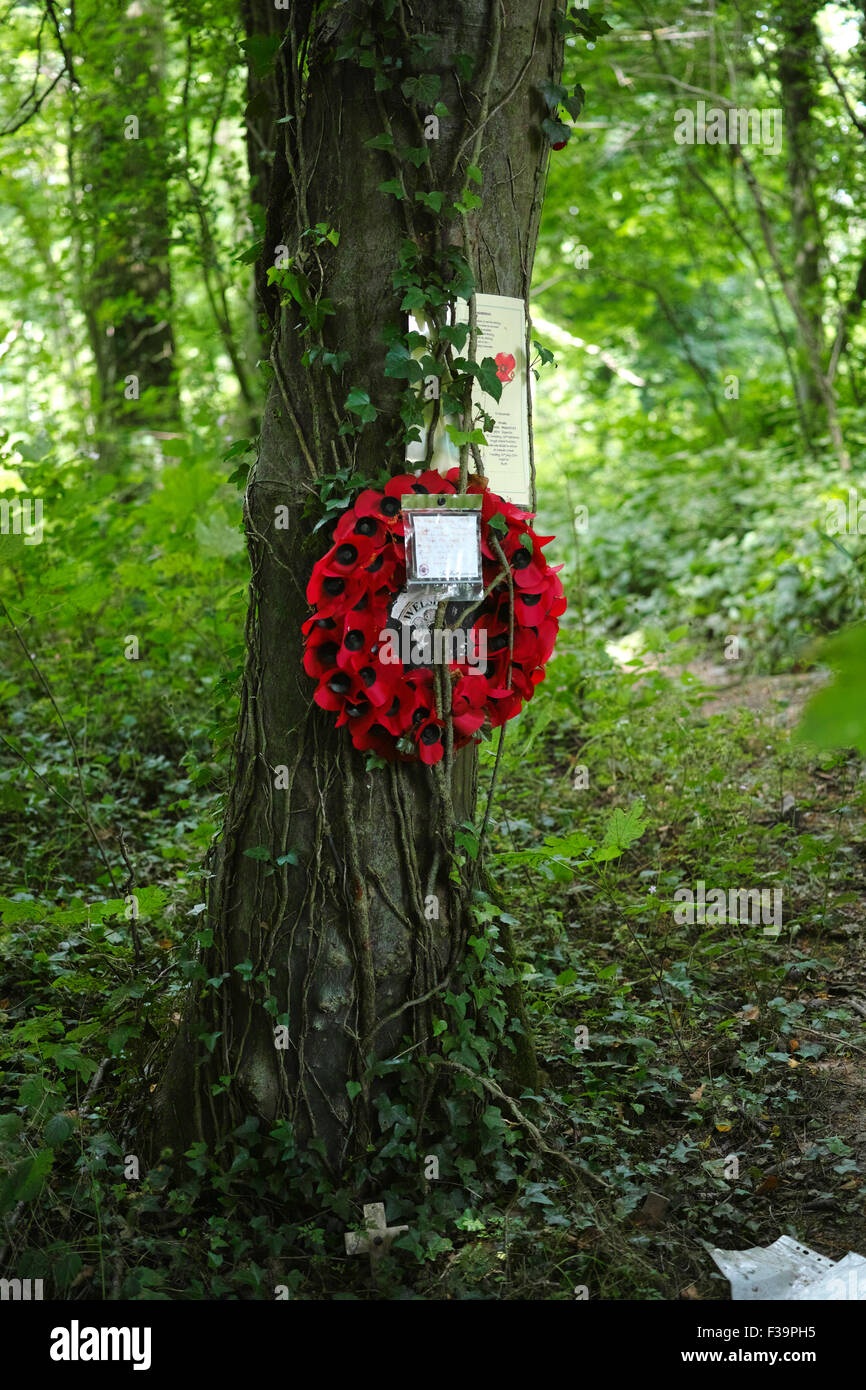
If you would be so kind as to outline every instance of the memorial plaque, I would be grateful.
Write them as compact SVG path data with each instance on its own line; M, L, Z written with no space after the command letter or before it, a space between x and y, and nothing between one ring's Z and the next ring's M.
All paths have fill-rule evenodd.
M475 382L473 390L473 406L479 406L496 421L495 428L487 433L488 444L480 447L481 460L492 490L508 501L523 506L531 506L531 482L525 305L521 298L479 293L476 297L477 346L475 355L477 362L488 356L495 360L503 392L498 403ZM450 419L439 419L430 466L441 473L459 463L459 449L446 434L446 425L457 423ZM424 428L421 441L407 446L406 460L413 467L424 465L428 440ZM468 304L457 300L456 321L465 323L468 319ZM424 322L409 318L410 330L427 332Z

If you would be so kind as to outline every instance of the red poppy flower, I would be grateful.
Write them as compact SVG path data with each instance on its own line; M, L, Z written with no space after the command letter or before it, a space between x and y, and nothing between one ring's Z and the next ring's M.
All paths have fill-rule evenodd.
M494 359L497 366L497 375L500 381L504 384L510 383L514 377L516 365L515 357L511 354L499 353Z
M442 759L444 752L443 738L444 732L443 726L434 719L421 726L417 732L416 744L420 760L427 765L438 763Z

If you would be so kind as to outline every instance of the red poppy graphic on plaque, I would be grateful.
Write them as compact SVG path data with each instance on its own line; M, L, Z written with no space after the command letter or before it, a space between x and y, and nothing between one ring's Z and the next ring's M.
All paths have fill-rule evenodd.
M332 548L315 564L306 592L314 614L302 625L305 638L304 670L315 683L314 702L336 716L337 727L346 726L354 747L390 759L437 763L444 755L449 714L455 749L481 737L481 727L496 728L517 714L544 677L566 603L561 581L542 551L553 537L537 535L530 524L532 515L491 492L486 479L470 479L468 492L482 494L482 570L486 593L475 614L473 630L483 636L483 659L449 661L450 711L437 708L437 687L432 666L409 667L394 661L386 638L392 606L406 586L406 569L400 497L406 492L456 494L460 469L454 468L444 475L432 470L392 477L382 489L368 488L343 512L334 531Z
M505 384L510 383L514 378L516 363L515 355L503 353L498 353L495 358L495 362L497 367L497 375L500 381Z

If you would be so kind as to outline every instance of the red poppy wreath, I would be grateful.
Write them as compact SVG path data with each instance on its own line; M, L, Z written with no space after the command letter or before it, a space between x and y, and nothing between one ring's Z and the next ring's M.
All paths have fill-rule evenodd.
M315 613L302 625L305 636L304 670L317 682L313 699L323 709L337 713L337 727L347 725L353 745L389 760L418 758L426 764L438 763L444 753L445 721L436 707L436 684L431 666L406 667L383 650L391 609L407 582L401 497L407 493L456 494L459 472L455 467L444 476L434 471L392 477L382 490L365 489L338 520L331 549L315 564L306 594ZM537 537L530 524L531 515L488 490L486 479L469 482L468 493L482 493L481 548L485 596L475 608L472 623L476 648L485 652L485 662L449 662L454 749L469 743L485 724L495 728L517 714L544 676L566 605L562 584L541 551L553 537ZM511 569L513 594L513 648L509 641L509 586L503 575L493 536Z

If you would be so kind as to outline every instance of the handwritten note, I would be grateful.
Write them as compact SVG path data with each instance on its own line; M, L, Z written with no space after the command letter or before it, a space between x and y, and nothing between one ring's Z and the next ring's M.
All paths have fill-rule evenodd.
M476 514L442 513L436 512L426 516L417 512L414 519L415 537L415 569L419 580L433 582L459 579L474 580L481 576L481 562Z

